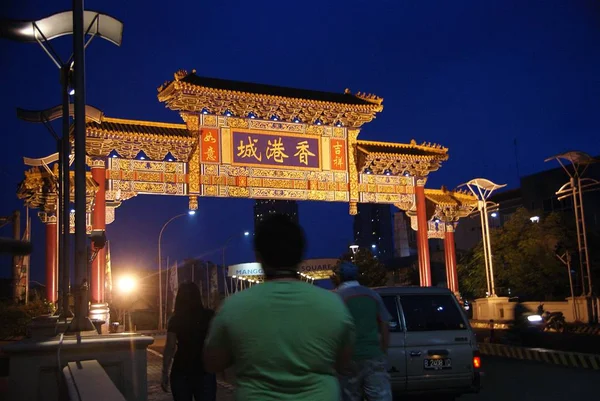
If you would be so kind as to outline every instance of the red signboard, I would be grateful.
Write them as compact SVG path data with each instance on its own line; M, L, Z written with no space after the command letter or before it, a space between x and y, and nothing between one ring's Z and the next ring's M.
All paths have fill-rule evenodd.
M218 163L220 160L220 153L218 131L217 129L207 129L203 128L201 131L201 161L204 163Z
M330 143L331 161L331 170L347 171L346 154L346 141L341 139L331 139Z

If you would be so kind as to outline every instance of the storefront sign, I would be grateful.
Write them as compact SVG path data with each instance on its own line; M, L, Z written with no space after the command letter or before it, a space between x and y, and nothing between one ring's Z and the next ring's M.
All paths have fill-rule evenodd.
M261 276L265 274L260 263L244 263L240 264L229 266L228 271L228 276L231 277L235 276L239 277L252 276Z

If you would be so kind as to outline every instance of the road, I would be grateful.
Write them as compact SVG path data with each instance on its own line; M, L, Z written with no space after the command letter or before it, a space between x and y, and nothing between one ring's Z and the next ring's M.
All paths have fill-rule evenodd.
M589 400L597 399L600 380L600 371L577 369L532 362L483 356L483 366L484 376L482 380L482 391L478 394L461 396L460 401L518 401L522 400L531 401L551 401L585 399ZM226 401L230 395L223 392L218 401ZM159 339L152 348L159 348L164 342ZM402 396L400 399L405 400Z
M482 380L482 392L476 395L461 396L460 401L505 401L510 400L545 401L587 399L587 400L598 399L598 383L600 383L600 371L585 370L517 360L499 358L483 357L483 366L485 374Z

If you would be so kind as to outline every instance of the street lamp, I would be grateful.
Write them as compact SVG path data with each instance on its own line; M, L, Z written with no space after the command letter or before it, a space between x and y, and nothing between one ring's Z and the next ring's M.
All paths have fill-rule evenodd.
M21 42L38 43L60 69L63 88L62 104L63 120L63 142L69 143L69 114L68 107L70 90L68 89L71 71L74 83L70 86L75 92L74 110L75 124L74 128L75 148L75 206L76 210L75 227L75 276L78 299L75 305L75 315L70 330L76 332L94 329L89 319L87 272L88 261L87 253L86 212L86 146L85 117L85 47L97 36L119 46L122 40L123 24L111 16L83 9L83 0L73 0L73 11L61 12L42 19L25 21L5 20L0 21L0 37ZM73 34L73 54L65 63L50 44L51 40L69 34ZM68 145L63 144L64 158L68 155L64 150ZM91 36L86 43L86 35ZM68 226L62 229L68 230Z
M235 234L231 236L225 241L225 242L222 248L222 272L224 279L224 284L227 296L229 294L229 290L228 289L226 280L225 263L225 254L228 243L232 240L240 236L239 234ZM250 232L248 231L244 231L242 235L246 237L250 236ZM207 284L207 291L209 291L210 293L209 288Z
M33 110L17 109L17 117L24 121L35 123L43 123L57 143L57 153L41 159L24 158L25 164L29 166L42 166L53 175L47 164L58 161L59 165L57 181L58 192L57 225L59 244L58 255L58 263L60 287L60 293L58 309L59 317L65 319L72 316L69 309L68 294L70 285L69 250L69 236L70 216L67 211L70 200L70 178L69 174L70 166L70 143L68 139L69 125L69 116L73 116L74 108L66 97L65 104L44 110ZM85 106L86 119L100 123L103 116L102 111L91 106ZM50 123L61 117L63 118L63 138L59 137Z
M583 193L586 192L600 189L600 182L597 180L583 177L585 173L590 165L599 162L597 160L586 153L578 151L572 151L548 158L544 161L556 160L562 167L569 177L569 181L560 188L556 193L560 201L571 196L573 203L573 207L577 233L578 246L582 285L582 295L586 295L591 296L593 292L593 287L587 243L587 236L583 200ZM564 162L565 160L571 163L571 169L568 169ZM587 276L587 287L586 284L586 274Z
M123 319L125 326L125 330L129 329L131 331L132 326L131 315L131 305L130 303L132 294L136 290L137 286L137 280L132 276L123 276L119 278L117 284L117 288L123 297L125 309Z
M159 234L158 241L158 268L159 304L159 317L158 328L160 331L163 327L163 321L162 306L163 302L162 295L162 268L161 241L163 232L169 223L176 219L187 215L192 216L195 214L195 210L190 210L186 213L183 213L175 216L169 219L162 227Z
M487 287L489 296L496 297L493 268L493 260L491 248L488 213L488 205L494 203L487 201L495 190L506 186L506 184L496 184L489 180L481 178L476 178L458 187L467 186L470 191L478 200L478 210L480 214L482 230L482 241L484 253L484 257L486 272Z

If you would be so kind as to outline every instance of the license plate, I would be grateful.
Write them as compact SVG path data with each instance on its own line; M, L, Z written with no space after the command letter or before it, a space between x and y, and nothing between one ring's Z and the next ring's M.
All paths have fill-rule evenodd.
M450 358L445 358L441 359L425 359L424 362L424 369L430 370L434 370L451 369L452 367L452 363Z

